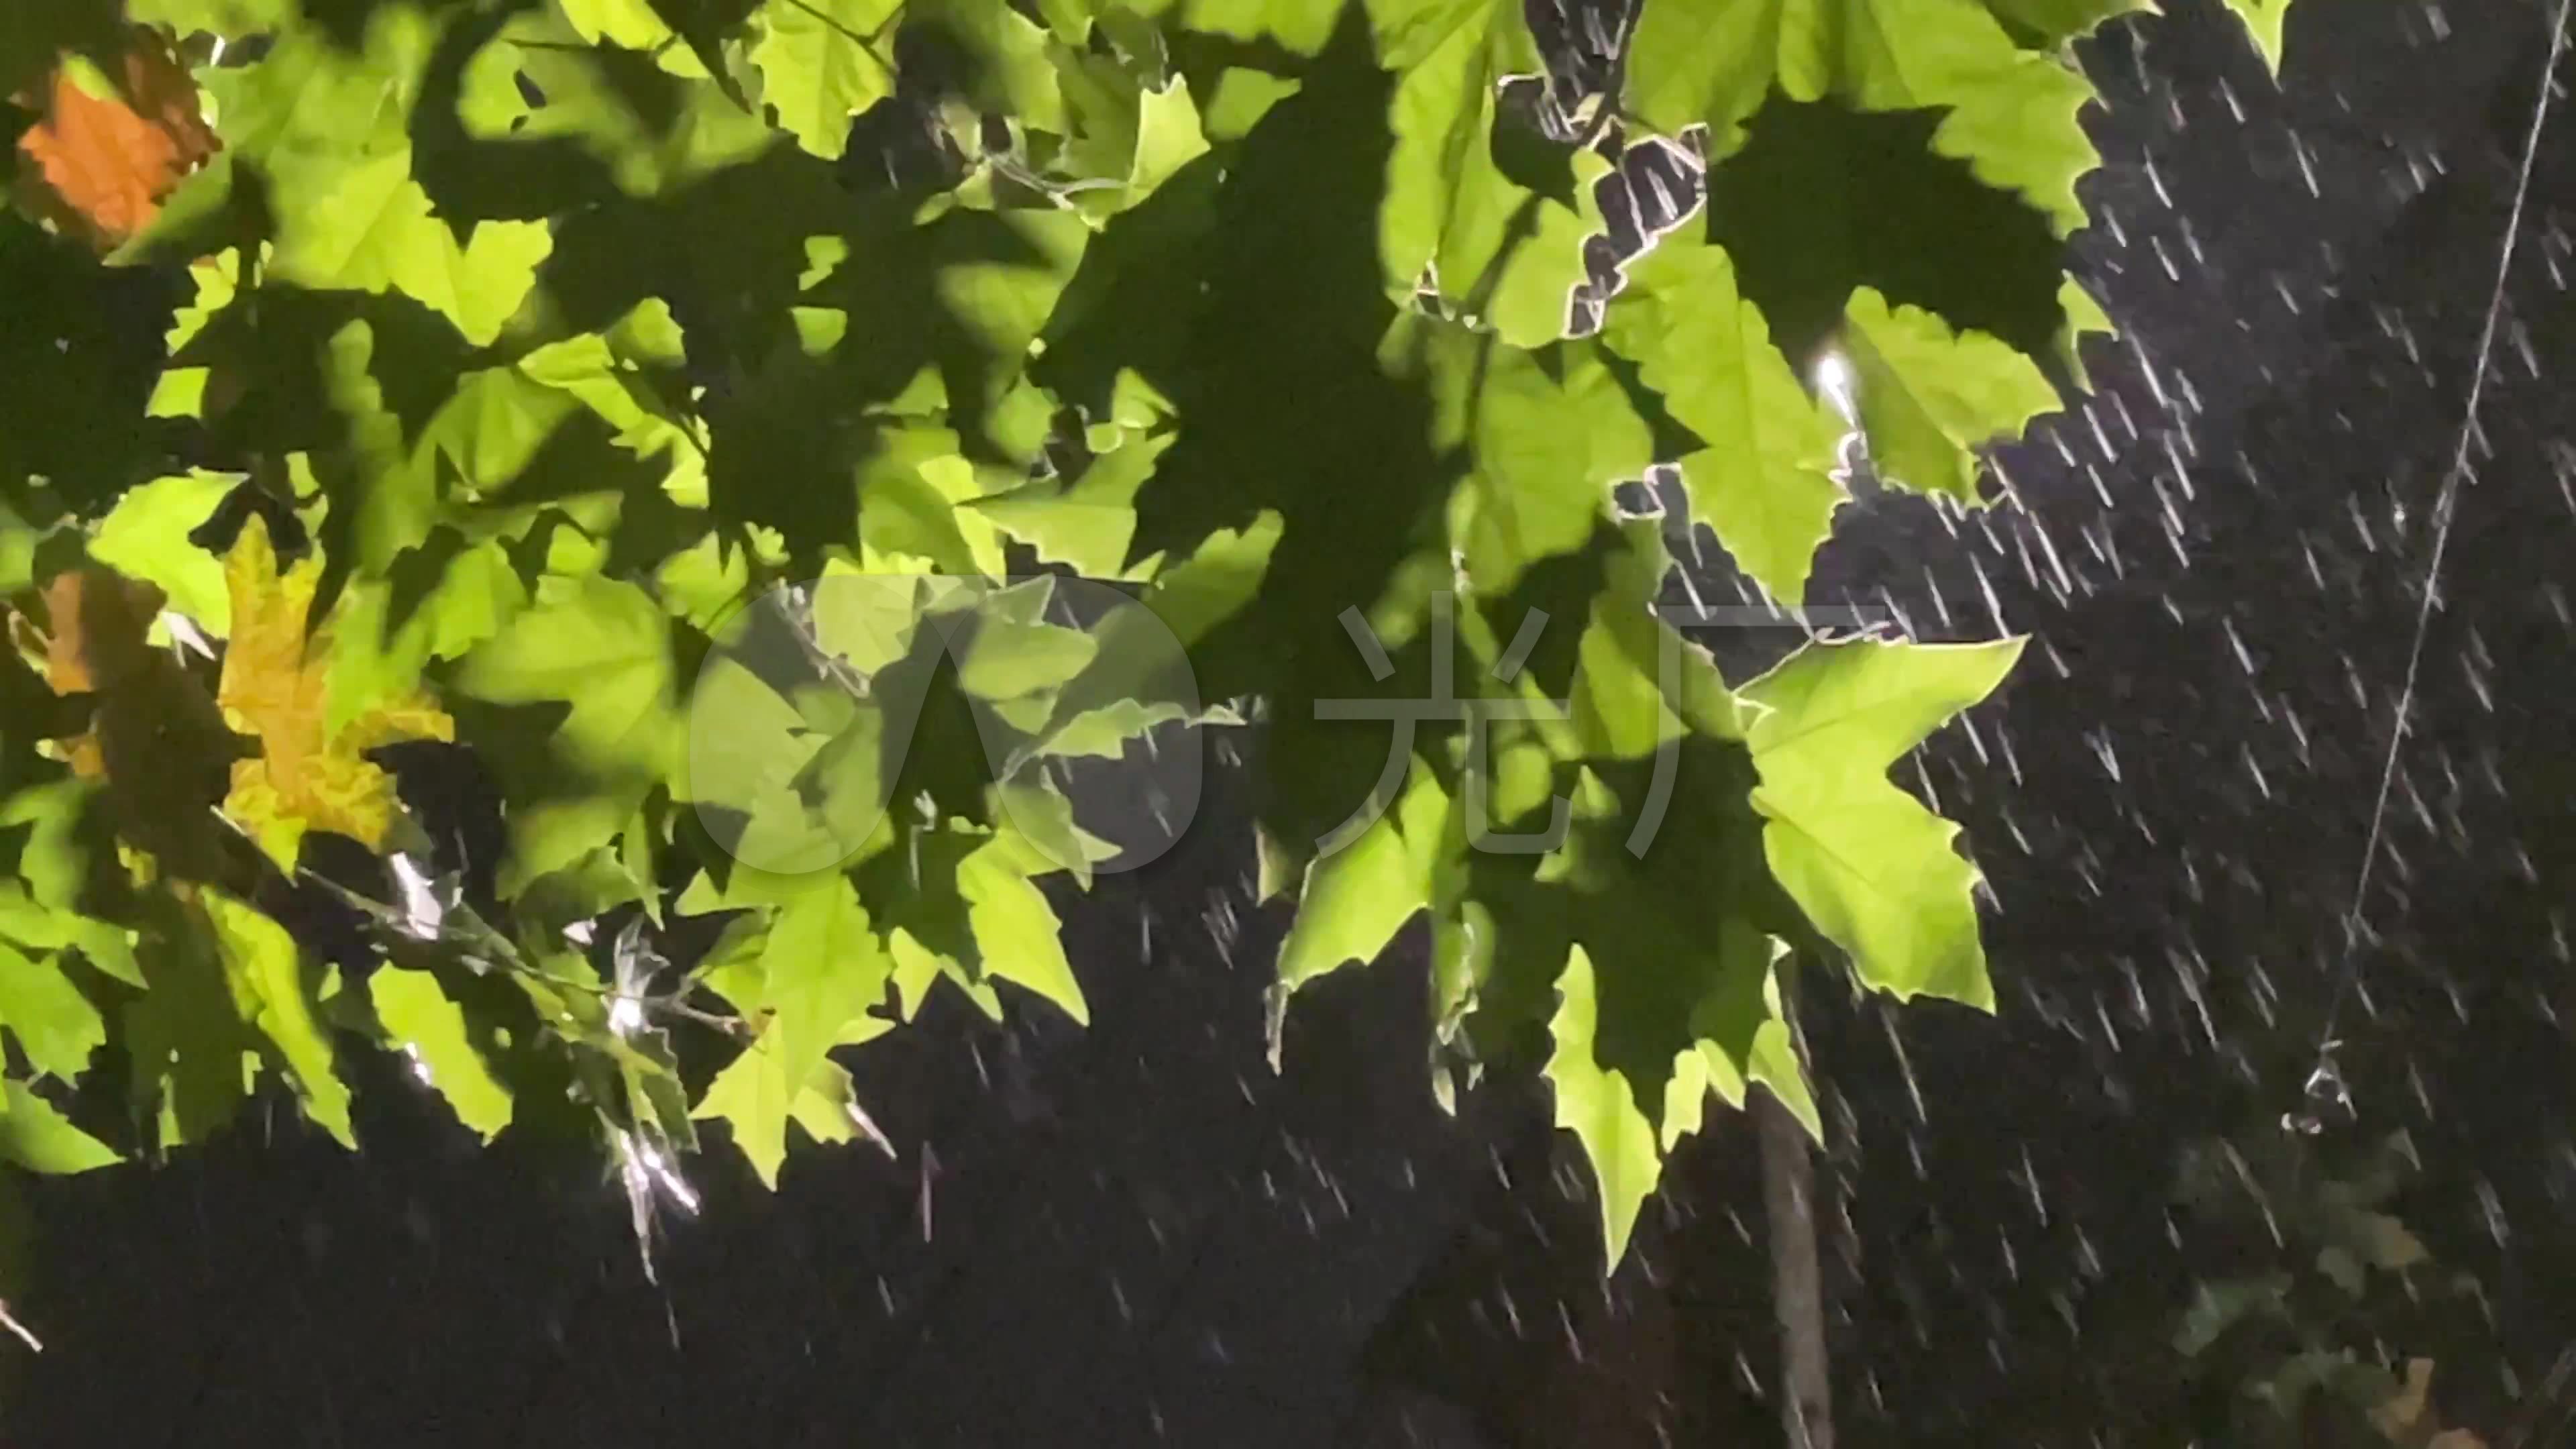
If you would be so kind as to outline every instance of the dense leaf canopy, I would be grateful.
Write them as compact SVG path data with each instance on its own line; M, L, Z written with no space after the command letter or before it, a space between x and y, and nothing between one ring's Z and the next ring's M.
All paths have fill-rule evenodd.
M1675 1143L1760 1082L1813 1126L1815 1105L1782 1017L1783 961L1843 957L1872 989L1990 1005L1967 859L1888 767L2004 678L2018 647L1819 636L1759 679L1729 681L1688 634L1653 479L1777 599L1794 606L1859 455L1897 486L1980 507L1982 449L2057 406L2102 319L2059 262L2092 163L2071 40L2132 7L2121 0L1646 0L1629 51L1585 58L1494 0L36 0L0 19L18 213L0 219L0 574L16 646L0 671L0 1025L13 1045L0 1154L35 1172L75 1171L203 1138L270 1076L348 1140L347 1053L399 1052L475 1133L571 1131L623 1171L645 1240L710 1121L772 1182L792 1140L876 1135L834 1053L901 1026L935 989L1092 1011L1057 931L1061 895L1169 846L1080 787L1108 767L1149 796L1218 732L1256 730L1265 884L1297 899L1275 1001L1430 921L1436 1087L1543 1064L1596 1170L1611 1261ZM462 744L489 774L507 824L494 844L398 788L405 761ZM2238 0L2267 52L2279 46L2278 0ZM166 344L139 362L119 338L139 306Z

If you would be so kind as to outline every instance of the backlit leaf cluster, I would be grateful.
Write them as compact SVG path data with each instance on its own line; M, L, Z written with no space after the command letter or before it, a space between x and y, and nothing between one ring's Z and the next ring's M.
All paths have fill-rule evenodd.
M1122 848L1066 773L1251 731L1265 884L1293 900L1274 1002L1426 924L1436 1022L1426 1091L1543 1067L1596 1170L1611 1261L1673 1146L1759 1082L1814 1126L1815 1101L1783 1014L1783 962L1843 958L1872 989L1991 1005L1966 860L1949 825L1889 781L1898 758L2002 681L2018 646L1817 638L1756 679L1726 679L1692 636L1660 518L1619 501L1663 468L1745 574L1795 605L1858 458L1901 487L1976 506L1984 449L2057 405L2101 316L2061 269L2091 151L2071 41L2129 6L2041 0L1645 0L1623 76L1578 144L1531 122L1511 85L1559 65L1505 0L20 0L0 27L0 94L15 95L17 212L0 219L0 574L15 646L0 676L0 1025L10 1056L0 1155L37 1172L75 1171L201 1139L272 1081L345 1142L353 1053L392 1052L475 1133L571 1132L627 1181L640 1229L695 1200L688 1161L710 1121L772 1182L796 1139L883 1141L845 1065L939 991L1107 1014L1060 940L1060 915ZM46 107L144 38L191 65L195 111L173 117L167 76L86 143L87 182L64 186ZM386 751L470 747L503 807L500 858L459 860ZM1618 255L1621 163L1643 146L1706 171L1709 203ZM1185 647L1191 690L1140 663L1146 633ZM1072 580L1116 584L1133 606L1086 618ZM324 868L341 844L383 868L375 891ZM356 931L317 940L316 901Z

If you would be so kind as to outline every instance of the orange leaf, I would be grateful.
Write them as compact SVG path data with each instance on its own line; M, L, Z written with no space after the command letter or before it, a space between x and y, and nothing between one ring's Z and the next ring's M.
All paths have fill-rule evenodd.
M146 636L165 599L156 587L93 564L55 574L42 589L49 630L44 635L47 683L60 695L93 692L109 688L143 663L148 649Z
M102 99L83 90L66 67L56 66L42 96L43 119L20 137L19 149L34 166L22 170L21 183L31 209L109 249L146 227L177 183L220 148L219 140L204 121L196 84L157 31L137 25L112 69L120 71L123 99Z
M93 564L55 574L41 590L47 624L41 629L23 615L12 616L18 633L43 657L45 682L59 695L93 694L105 699L150 671L159 658L148 647L146 635L164 600L158 588ZM65 759L80 777L100 779L107 771L96 729L62 740Z
M105 781L124 842L156 858L174 875L219 880L225 842L207 809L220 795L220 782L238 751L211 697L173 654L150 644L148 634L165 601L159 588L92 562L54 575L40 590L46 618L42 628L23 613L12 617L12 634L22 650L42 658L46 683L59 695L86 695L92 700L88 730L56 742L61 758L83 779Z

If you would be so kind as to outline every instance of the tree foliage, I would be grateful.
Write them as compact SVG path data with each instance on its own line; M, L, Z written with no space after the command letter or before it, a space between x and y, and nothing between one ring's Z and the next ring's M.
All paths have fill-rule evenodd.
M1759 1083L1815 1123L1778 987L1786 955L1840 953L1872 989L1991 1005L1966 858L1888 767L2004 678L2018 647L1818 637L1759 679L1727 681L1668 605L1664 523L1619 501L1661 464L1748 575L1793 605L1844 493L1845 423L1811 380L1829 354L1856 380L1858 443L1893 483L1974 505L1982 449L2055 406L2101 316L2061 270L2091 152L2070 41L2131 6L2090 0L1647 0L1630 49L1587 57L1500 0L27 0L0 22L20 210L0 222L0 586L14 598L0 727L0 1025L13 1045L0 1152L33 1171L73 1171L201 1139L269 1078L347 1141L347 1053L398 1052L476 1134L575 1128L624 1174L645 1233L709 1120L772 1182L793 1139L875 1135L834 1053L901 1026L935 989L1091 1012L1056 906L1130 848L1063 789L1067 766L1260 729L1258 832L1270 885L1297 898L1275 1000L1429 922L1437 1084L1543 1065L1596 1169L1611 1262L1674 1144ZM497 852L395 788L405 758L468 744L505 806ZM674 1035L712 1043L714 1068L682 1071ZM2270 49L2277 0L2237 0Z

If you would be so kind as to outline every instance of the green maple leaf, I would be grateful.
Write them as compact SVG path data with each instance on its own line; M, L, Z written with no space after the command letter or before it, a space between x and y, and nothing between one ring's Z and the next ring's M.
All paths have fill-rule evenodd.
M230 602L221 559L190 542L187 535L207 518L239 481L239 477L196 471L154 480L128 491L96 528L87 550L92 558L125 575L150 582L163 590L170 606L217 639L229 634Z
M609 328L547 343L520 357L515 369L531 383L576 400L615 430L614 443L642 459L665 462L669 470L662 489L675 498L704 497L708 441L705 426L678 404L675 380L687 357L686 339L666 303L656 297L641 302ZM531 445L540 440L554 407L494 383L491 402L501 421ZM487 432L493 419L480 418Z
M668 621L649 596L632 584L597 577L569 578L550 576L540 580L534 602L489 642L466 657L456 683L467 693L502 704L566 703L571 707L554 737L562 756L603 776L630 773L662 778L677 725Z
M61 1112L22 1083L14 1080L5 1083L5 1097L0 1099L0 1158L32 1171L48 1174L73 1174L113 1165L121 1160L117 1153L73 1125Z
M1958 829L1888 782L1884 769L1950 717L1991 692L2019 656L2019 639L1976 645L1921 645L1867 641L1810 646L1744 688L1744 696L1769 710L1752 724L1748 739L1761 780L1752 802L1765 819L1764 848L1774 876L1822 934L1849 953L1863 981L1903 998L1929 993L1989 1009L1993 1005L1972 895L1977 872L1952 846Z
M270 50L250 66L210 69L201 82L213 97L227 151L262 159L320 162L383 154L406 147L408 112L418 96L423 71L436 45L442 24L416 4L398 0L371 9L354 47L317 26L283 26Z
M238 247L193 262L188 268L191 297L177 308L164 342L173 364L163 371L147 407L149 416L201 417L203 413L204 390L212 370L202 365L178 365L190 343L202 334L209 323L231 305L238 293L242 252Z
M1605 332L1610 348L1638 364L1643 381L1661 395L1671 416L1698 436L1705 445L1679 460L1694 519L1708 524L1739 565L1778 600L1800 602L1815 550L1830 533L1833 515L1847 495L1831 474L1840 427L1809 394L1773 345L1761 311L1739 291L1733 265L1723 250L1701 239L1676 236L1635 266L1630 286L1610 307Z
M969 505L1008 535L1035 548L1043 560L1071 565L1084 578L1116 578L1128 573L1128 555L1136 524L1134 500L1174 438L1169 433L1158 437L1119 440L1119 446L1096 457L1072 483L1034 482L1013 490L969 500Z
M528 790L512 797L513 858L504 877L513 886L573 863L623 829L646 793L674 769L683 740L668 619L650 596L634 585L597 576L541 578L533 602L460 662L454 685L466 694L502 705L561 705L569 707L537 758L521 766Z
M1215 141L1239 140L1250 132L1274 105L1297 93L1299 82L1247 67L1230 67L1220 72L1203 108L1202 123L1206 136Z
M2074 183L2099 161L2076 118L2093 93L2079 72L2057 54L2021 49L1981 0L1671 0L1643 10L1630 51L1627 100L1639 117L1669 135L1698 124L1709 127L1712 155L1727 156L1741 146L1742 126L1776 89L1794 102L1833 100L1862 111L1937 110L1942 116L1931 140L1934 152L1963 161L1988 185L2021 195L2069 235L2087 220Z
M281 1062L309 1117L345 1146L355 1147L350 1120L350 1090L337 1073L329 1037L316 1017L304 983L296 945L281 925L249 906L208 890L201 898L238 1015L262 1034Z
M1594 1047L1599 1015L1594 968L1583 947L1573 946L1557 982L1560 1003L1548 1026L1554 1049L1544 1070L1554 1090L1556 1126L1575 1134L1592 1166L1609 1268L1614 1270L1623 1258L1638 1213L1660 1176L1661 1159L1654 1130L1632 1096L1627 1083L1595 1060Z
M897 0L769 0L760 13L761 36L750 48L750 58L762 77L762 101L777 109L779 122L810 153L829 159L843 155L853 118L893 92L895 76L881 42L891 40L889 21L902 8Z
M1495 348L1483 365L1475 428L1475 470L1451 510L1450 528L1473 590L1482 595L1506 594L1533 564L1574 550L1590 540L1614 482L1640 475L1652 460L1652 439L1611 372L1589 346L1568 346L1552 369L1512 347Z
M381 966L367 983L376 1014L392 1041L412 1055L417 1073L446 1099L460 1121L488 1142L510 1124L513 1101L471 1042L462 1009L446 995L432 972Z
M959 686L970 694L989 701L1007 701L1061 686L1093 661L1099 642L1086 631L1042 622L1022 622L993 611L994 600L987 600L959 661ZM1034 586L1044 593L1052 580L1041 577Z
M1862 288L1849 302L1843 346L1852 363L1860 423L1869 441L1872 460L1887 479L1918 492L1944 494L1965 505L1980 502L1975 448L2019 436L2029 420L2058 410L2056 391L2029 357L1996 338L1978 332L1955 332L1937 316L1913 306L1891 307L1874 289Z
M409 5L389 5L371 14L360 48L350 52L316 29L289 28L269 54L248 68L211 72L208 83L223 117L228 156L254 163L268 179L275 230L266 270L275 279L317 289L400 292L447 316L470 342L488 344L527 296L552 243L547 226L529 222L482 222L461 245L414 178L406 122L438 31L437 23Z
M688 707L699 726L690 731L687 770L674 786L680 798L742 809L791 783L824 744L805 713L734 655L711 657L694 682Z
M68 1081L77 1079L87 1066L91 1053L106 1041L105 1025L98 1011L51 958L31 957L0 941L0 1024L14 1037L27 1060L38 1072Z
M828 884L790 899L782 908L758 957L757 988L742 979L730 985L737 1008L766 1019L756 1039L711 1084L692 1115L729 1120L735 1142L765 1182L774 1188L789 1119L804 1121L815 1115L807 1097L834 1088L828 1051L844 1040L868 1008L883 1000L893 966L847 878L834 877ZM846 1074L838 1084L846 1095Z
M1691 1011L1690 1030L1696 1041L1675 1059L1672 1077L1667 1081L1659 1129L1660 1145L1669 1153L1684 1136L1703 1130L1706 1096L1713 1092L1730 1107L1743 1108L1755 1083L1767 1089L1819 1142L1823 1139L1821 1117L1784 1013L1778 968L1787 946L1732 918L1719 928L1740 938L1727 944L1738 963L1757 950L1772 956L1771 970L1730 969L1719 977L1718 985Z
M1400 796L1339 849L1318 853L1307 866L1296 915L1280 952L1278 971L1281 1000L1312 980L1350 964L1373 962L1406 922L1433 903L1437 864L1453 845L1450 800L1432 771L1418 759L1412 761Z
M75 950L92 968L140 990L146 983L133 948L136 932L80 912L78 897L86 885L86 861L71 840L88 786L74 779L19 792L0 805L0 828L29 827L17 865L25 885L0 877L0 944L12 944L33 956Z
M1092 233L1080 215L1067 211L1014 211L996 214L960 212L949 226L932 231L921 262L931 267L934 293L956 327L1000 367L1013 371L1024 363L1031 344L1045 327L1084 253ZM865 314L854 307L853 320L866 320Z
M545 357L572 343L557 343L524 356L517 367L483 369L465 374L423 428L416 447L441 462L449 480L479 495L499 493L528 468L550 436L572 411L582 388L539 373ZM595 333L575 341L599 341Z
M454 660L495 636L528 601L527 591L498 541L464 545L449 539L454 547L443 556L424 550L413 559L422 570L435 570L435 580L402 618L395 617L401 588L391 580L351 579L339 600L329 654L326 729L338 730L381 703L415 692L431 660Z
M283 211L269 270L273 278L310 287L404 293L450 319L469 341L481 346L494 340L534 287L537 266L553 248L549 230L542 222L479 222L462 246L411 175L409 151L403 150L343 163L301 166L278 175L280 189L304 198L292 211Z
M1389 287L1400 296L1428 280L1442 297L1477 308L1489 307L1517 229L1528 228L1540 239L1521 247L1544 257L1543 278L1516 277L1515 289L1536 291L1553 303L1544 310L1515 313L1506 334L1519 346L1536 346L1564 332L1566 291L1582 278L1580 221L1571 207L1537 195L1505 174L1493 151L1496 126L1520 123L1500 116L1499 85L1504 76L1545 74L1520 6L1512 0L1381 0L1369 8L1382 64L1397 75L1390 115L1394 142L1379 227Z
M1005 836L972 851L956 866L956 882L985 978L1011 981L1059 1007L1080 1025L1090 1024L1090 1009L1061 944L1061 922L1031 876L1032 867L1052 868L1053 861L1032 861L1025 845Z
M381 411L379 391L353 363L356 380L344 396L374 454L353 492L358 544L330 638L326 723L336 729L378 703L412 691L430 660L453 660L495 634L529 599L502 536L468 537L463 528L489 529L492 518L454 505L504 495L578 403L506 367L466 373L407 448L399 421Z
M1199 109L1181 78L1175 76L1162 85L1144 88L1137 96L1133 143L1127 147L1127 163L1117 177L1124 182L1123 201L1133 206L1210 149Z

